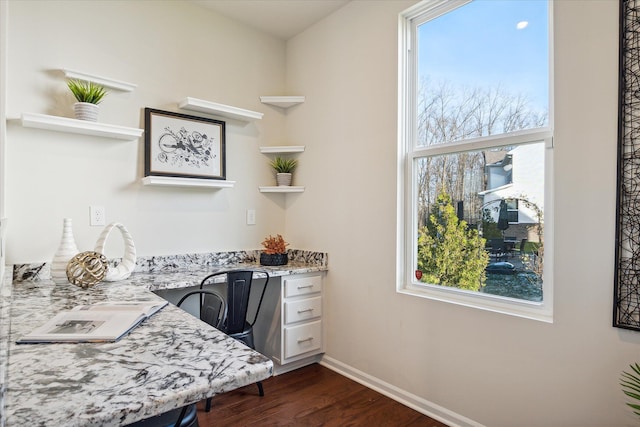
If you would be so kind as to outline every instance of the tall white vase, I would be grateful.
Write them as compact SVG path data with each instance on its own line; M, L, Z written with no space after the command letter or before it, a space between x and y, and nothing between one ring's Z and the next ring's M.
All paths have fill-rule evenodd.
M72 257L79 253L79 252L74 239L72 229L72 219L68 218L64 218L63 223L63 230L61 242L53 258L51 266L51 274L52 280L56 283L68 283L66 271L67 265Z

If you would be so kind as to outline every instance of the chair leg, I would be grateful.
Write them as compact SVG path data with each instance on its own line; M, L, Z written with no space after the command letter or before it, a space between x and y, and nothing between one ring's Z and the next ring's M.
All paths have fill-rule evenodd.
M212 400L212 398L207 398L206 402L205 411L206 412L210 412L211 408Z
M174 427L178 427L181 425L186 413L189 406L184 406L182 409L176 422L174 425Z
M264 396L264 392L262 382L260 381L256 383L258 387L259 392L259 396Z

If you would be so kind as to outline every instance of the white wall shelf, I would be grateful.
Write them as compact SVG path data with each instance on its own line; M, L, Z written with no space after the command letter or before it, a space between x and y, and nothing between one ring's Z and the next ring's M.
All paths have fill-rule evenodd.
M261 186L259 188L260 192L265 193L297 193L306 191L304 186Z
M74 79L86 81L95 83L103 86L108 88L115 89L122 91L129 92L133 91L137 86L136 84L126 82L113 79L90 74L73 70L67 69L62 69L63 72L66 78L70 79Z
M191 187L209 188L213 189L224 188L231 188L235 185L235 181L188 178L171 177L161 176L147 176L142 179L143 185L168 186Z
M271 105L286 109L292 106L297 105L305 101L305 96L261 96L260 99L262 103Z
M264 154L294 154L304 152L306 146L260 146L260 152ZM260 192L265 193L293 193L304 192L305 188L304 186L261 186L259 188Z
M23 127L34 128L62 132L79 134L124 140L133 140L139 138L145 130L136 128L132 128L69 118L35 113L23 113L20 119L19 119Z
M212 102L191 97L187 97L178 103L178 107L181 109L199 112L209 114L216 116L248 122L262 119L263 113L253 111L227 105Z
M260 152L264 154L276 154L299 153L304 152L306 146L260 146Z

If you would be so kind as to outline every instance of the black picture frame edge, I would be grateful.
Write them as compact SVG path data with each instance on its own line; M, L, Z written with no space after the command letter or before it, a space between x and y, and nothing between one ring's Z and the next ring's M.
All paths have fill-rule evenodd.
M630 323L623 321L621 306L624 302L622 296L623 289L630 284L623 281L622 272L623 251L624 215L623 203L626 196L624 189L625 165L626 130L625 125L628 112L627 108L632 108L626 104L627 86L627 49L633 47L627 45L627 19L628 7L634 0L619 0L619 35L618 54L619 58L618 95L617 163L616 208L615 243L615 262L613 296L612 325L617 328L636 331L640 331L640 322ZM640 49L640 46L634 46L635 49ZM635 312L640 309L636 305Z

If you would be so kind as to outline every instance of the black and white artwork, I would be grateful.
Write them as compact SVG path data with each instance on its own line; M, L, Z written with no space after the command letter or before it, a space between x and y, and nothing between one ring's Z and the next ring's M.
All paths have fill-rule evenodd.
M638 102L640 91L640 0L620 0L620 53L619 100L618 171L617 206L616 259L613 317L613 326L640 331L640 157L640 106Z
M208 179L226 179L225 162L225 122L211 119L152 109L145 107L145 176L166 176Z

